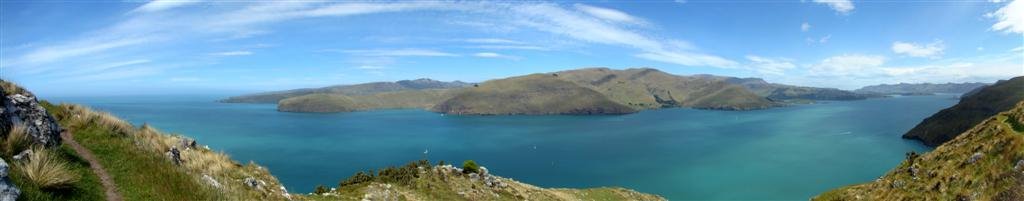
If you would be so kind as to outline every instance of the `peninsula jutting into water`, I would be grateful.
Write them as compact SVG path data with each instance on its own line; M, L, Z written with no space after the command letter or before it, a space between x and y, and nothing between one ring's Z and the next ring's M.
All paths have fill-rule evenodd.
M352 0L294 1L148 0L136 1L0 1L0 201L15 200L190 200L489 201L836 200L972 200L1019 201L1024 195L1024 0L887 2L855 0L767 1L518 1Z

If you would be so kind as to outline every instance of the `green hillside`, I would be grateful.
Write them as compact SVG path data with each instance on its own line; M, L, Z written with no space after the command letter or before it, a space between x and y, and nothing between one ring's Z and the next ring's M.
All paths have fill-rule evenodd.
M873 97L880 97L880 96L865 94L860 94L844 90L833 88L827 88L811 87L787 85L783 84L771 83L759 78L742 78L708 75L696 75L694 76L716 79L743 86L749 90L761 96L775 101L798 102L803 101L826 100L860 100Z
M346 95L331 93L318 93L289 98L281 100L278 105L278 110L288 112L347 112L376 109L422 108L430 108L435 104L451 97L454 92L462 89L430 89L426 90L411 90L381 93L366 95Z
M1014 107L1014 104L1024 99L1024 77L1017 77L1009 80L1001 81L989 86L981 88L972 93L962 97L959 103L949 108L943 110L925 119L919 124L903 135L904 138L920 140L930 146L937 146L952 139L976 125L980 122L1000 112L1008 110Z
M491 115L528 114L532 115L553 114L619 114L632 113L640 110L673 107L687 107L705 109L738 110L762 109L782 105L750 91L742 86L719 79L705 76L678 76L652 69L637 69L615 70L604 68L591 68L543 74L538 74L494 80L464 88L426 89L396 91L353 95L349 92L317 92L284 99L279 102L278 111L297 112L346 112L375 109L406 108L428 108L433 111L451 114L470 114Z
M707 109L741 110L760 109L777 106L779 105L740 86L723 81L699 76L681 76L669 74L655 69L647 68L616 70L604 68L590 68L556 72L559 78L566 79L604 94L610 99L622 104L638 109L649 109L669 107L687 107Z
M488 81L456 93L450 98L432 107L432 111L450 114L480 114L487 115L536 114L621 114L637 112L635 109L611 100L603 94L589 88L584 87L550 74L535 74L524 76Z
M816 197L812 200L984 200L1013 201L1024 200L1024 102L1020 102L1011 110L988 118L950 141L943 144L927 154L919 155L912 153L907 153L907 159L892 170L873 182L845 187L830 191Z

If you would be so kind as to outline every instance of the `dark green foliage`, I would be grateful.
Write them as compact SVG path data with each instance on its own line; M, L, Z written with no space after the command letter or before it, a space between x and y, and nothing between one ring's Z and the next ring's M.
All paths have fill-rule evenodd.
M415 179L420 177L419 172L419 167L423 167L426 168L431 166L428 160L420 160L418 161L412 162L400 167L396 167L392 166L378 170L376 174L371 170L369 173L361 172L357 172L352 176L339 182L339 187L347 187L374 181L407 185L411 184Z
M344 180L343 180L339 183L339 187L344 187L352 185L359 184L371 181L374 179L373 173L372 172L368 174L364 172L361 171L356 173L352 176Z
M465 160L463 164L463 173L479 173L479 166L475 161L471 160Z
M313 192L315 194L323 194L329 192L329 190L326 186L322 185L317 185L319 186L316 186Z
M390 167L379 170L377 176L378 181L389 183L394 183L407 185L414 181L415 179L419 177L419 167L423 167L425 168L430 166L428 160L420 160L415 162L409 163L401 167Z

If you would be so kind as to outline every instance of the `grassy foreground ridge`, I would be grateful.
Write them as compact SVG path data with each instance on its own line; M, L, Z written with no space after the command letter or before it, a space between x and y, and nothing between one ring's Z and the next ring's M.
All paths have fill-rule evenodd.
M839 188L817 196L812 200L982 200L1015 201L1024 200L1024 102L1018 102L1013 109L998 114L987 119L948 142L925 154L908 153L906 159L895 168L873 182Z

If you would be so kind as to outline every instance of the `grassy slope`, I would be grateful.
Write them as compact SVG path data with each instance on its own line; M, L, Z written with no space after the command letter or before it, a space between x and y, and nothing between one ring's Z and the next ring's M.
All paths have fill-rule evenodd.
M542 188L512 180L507 178L496 177L498 181L506 184L506 186L487 186L482 179L472 179L466 174L451 171L440 166L432 166L424 162L419 165L410 164L404 167L411 172L415 172L415 176L411 176L404 180L384 179L378 179L337 188L326 195L310 195L306 198L312 200L359 200L368 195L375 200L385 197L395 198L395 200L443 200L448 201L471 200L562 200L566 201L583 200L663 200L665 199L655 195L641 193L624 188L608 187L581 189L551 188ZM425 167L421 169L417 167Z
M637 110L611 100L603 94L550 74L535 74L530 75L487 81L476 87L472 87L456 93L453 97L434 106L431 110L438 112L452 114L481 114L488 115L501 114L620 114L637 112Z
M81 106L63 104L47 108L64 128L73 132L75 140L94 153L113 178L118 190L126 200L232 200L245 199L284 200L278 181L263 168L255 165L241 165L221 153L203 149L194 149L182 150L181 156L184 162L180 165L175 165L162 153L179 142L180 137L163 134L147 126L136 128L117 118L105 113L96 112ZM241 180L247 177L252 177L265 181L268 185L261 190L255 190L242 185ZM223 187L216 188L201 180L202 175L209 175L219 182Z
M950 141L938 147L932 152L916 157L910 157L885 175L873 182L840 188L819 195L814 200L995 200L1024 200L1024 167L1016 167L1024 158L1024 102L1020 102L1011 110L989 118ZM983 156L973 163L968 161L976 153Z
M906 133L903 138L918 139L930 146L937 146L953 138L982 121L997 113L1011 109L1019 101L1024 100L1024 77L1018 77L983 88L971 95L962 98L958 104L943 110L925 119L919 124Z
M79 175L79 180L70 187L61 189L43 189L28 181L17 167L12 167L9 173L11 180L21 191L20 200L104 200L103 189L98 177L89 169L89 163L77 156L73 150L65 145L63 145L56 151L60 158L66 159L69 163L72 171ZM12 165L10 157L4 156L5 161Z
M68 187L57 189L45 189L40 187L29 181L24 175L22 170L16 166L12 156L6 153L2 156L4 160L10 167L8 175L10 179L21 191L20 200L104 200L103 189L98 177L91 170L88 163L76 154L72 149L66 145L62 145L52 152L57 154L58 158L64 159L68 163L70 170L79 176L79 181ZM6 94L0 94L0 95L5 96L15 93L25 93L24 89L10 82L0 80L0 86ZM45 101L39 103L45 108L53 108L53 105Z
M560 77L590 88L607 95L611 100L639 109L648 109L666 107L688 107L712 109L724 109L737 110L758 109L777 106L777 104L746 89L739 85L732 84L721 80L696 76L679 76L648 68L619 70L612 70L605 68L590 68L557 72Z
M289 98L280 101L278 105L278 111L297 112L346 112L375 109L421 108L428 108L441 101L450 97L453 91L460 89L430 89L426 90L410 90L363 95L353 95L355 96L327 93L318 93Z

